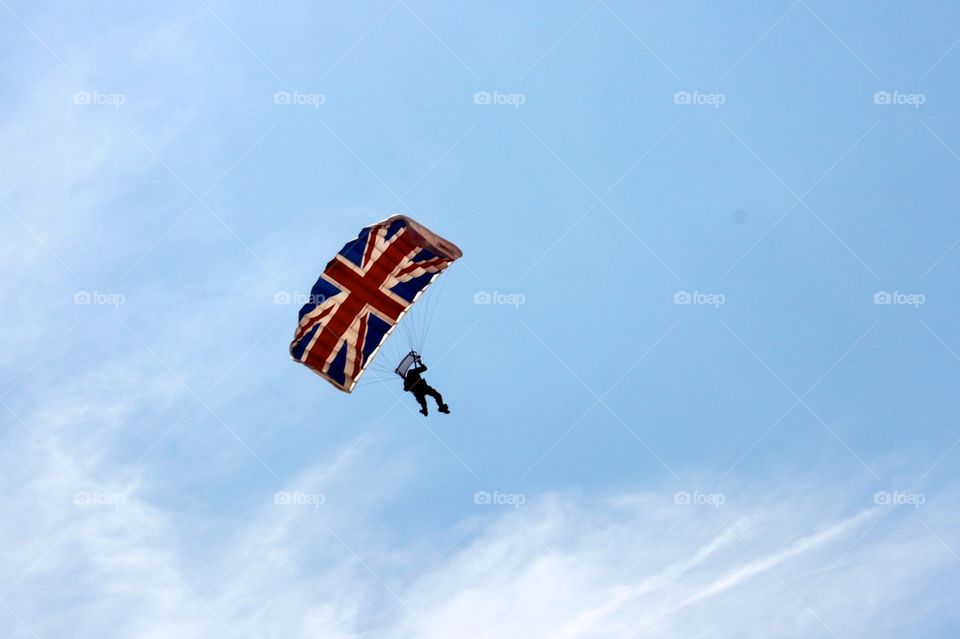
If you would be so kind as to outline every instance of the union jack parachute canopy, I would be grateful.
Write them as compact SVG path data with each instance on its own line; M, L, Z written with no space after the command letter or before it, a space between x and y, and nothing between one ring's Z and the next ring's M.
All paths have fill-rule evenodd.
M300 309L298 326L290 346L291 357L311 369L343 392L352 392L358 381L396 325L442 271L463 254L458 247L409 217L397 215L362 229L356 238L345 245L327 265L314 286L307 304Z

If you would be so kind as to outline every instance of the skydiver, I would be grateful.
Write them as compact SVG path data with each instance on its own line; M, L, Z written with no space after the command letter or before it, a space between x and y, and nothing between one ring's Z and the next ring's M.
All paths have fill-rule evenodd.
M423 364L418 356L415 360L415 365L408 370L404 376L404 391L410 392L414 395L421 408L419 412L425 416L428 415L426 396L431 396L436 400L439 412L449 414L449 406L443 402L441 394L435 389L428 384L421 374L427 370L427 366Z

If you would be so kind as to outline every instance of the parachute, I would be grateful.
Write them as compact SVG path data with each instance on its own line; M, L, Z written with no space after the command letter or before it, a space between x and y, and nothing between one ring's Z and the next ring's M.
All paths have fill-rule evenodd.
M459 247L403 214L394 216L362 229L356 238L345 245L328 264L314 286L307 304L300 309L298 325L290 349L291 358L303 364L341 390L350 393L392 332L410 308L445 269L463 254Z

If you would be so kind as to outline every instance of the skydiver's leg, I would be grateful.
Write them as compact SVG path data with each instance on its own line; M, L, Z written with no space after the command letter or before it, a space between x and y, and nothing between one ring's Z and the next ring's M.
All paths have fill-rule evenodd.
M421 408L420 409L421 414L426 415L428 414L427 404L425 395L421 393L416 393L415 397Z
M449 408L443 401L441 394L433 387L427 386L424 392L429 395L435 399L437 403L439 411L444 413L449 412Z

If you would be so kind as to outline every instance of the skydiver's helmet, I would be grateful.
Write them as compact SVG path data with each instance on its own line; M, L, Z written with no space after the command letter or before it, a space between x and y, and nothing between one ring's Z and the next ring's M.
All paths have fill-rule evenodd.
M395 373L404 378L405 378L407 371L415 364L420 363L420 355L414 351L410 351L401 361L397 368L395 369Z

